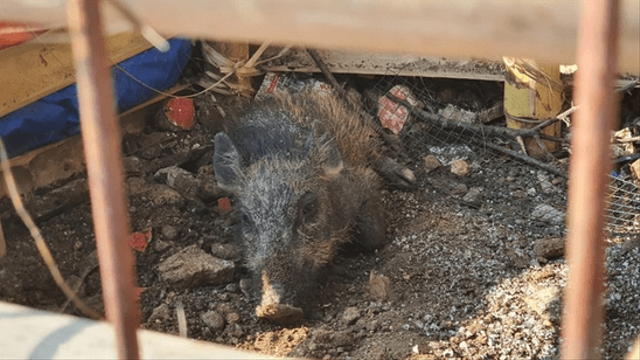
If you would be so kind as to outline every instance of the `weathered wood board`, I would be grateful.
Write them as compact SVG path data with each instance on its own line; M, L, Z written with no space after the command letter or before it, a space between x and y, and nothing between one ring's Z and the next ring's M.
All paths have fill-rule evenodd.
M0 51L0 106L0 117L65 87L75 82L75 74L72 55L69 43L58 42L67 35L61 31L54 31L39 36L28 42ZM132 33L121 33L107 37L106 42L109 61L115 64L152 47L142 36Z

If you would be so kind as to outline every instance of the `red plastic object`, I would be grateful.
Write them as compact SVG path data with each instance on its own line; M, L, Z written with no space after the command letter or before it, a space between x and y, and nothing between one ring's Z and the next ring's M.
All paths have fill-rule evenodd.
M164 111L167 118L172 124L181 128L181 129L188 130L195 124L195 107L192 99L186 98L172 98L165 105Z
M221 211L226 212L230 211L231 210L231 206L230 199L227 197L223 197L218 199L218 206Z
M143 252L147 248L148 244L152 237L152 229L150 228L142 232L138 232L132 233L129 242L129 246L135 250L139 252Z

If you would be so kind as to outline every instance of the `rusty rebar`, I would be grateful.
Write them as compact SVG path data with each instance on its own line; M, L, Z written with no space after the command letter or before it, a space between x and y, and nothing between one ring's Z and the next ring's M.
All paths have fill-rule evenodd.
M72 50L75 64L83 142L86 159L96 239L106 316L107 320L113 324L116 332L118 355L121 359L137 359L139 355L136 333L139 322L139 312L134 294L134 277L133 256L125 241L130 233L124 193L124 181L121 154L121 146L120 133L114 107L113 93L100 14L101 1L91 0L69 0L67 11Z
M577 65L575 100L580 107L572 124L571 157L568 197L568 215L567 219L568 233L567 257L570 270L565 297L565 307L562 333L563 341L561 354L563 359L585 359L598 358L601 340L602 300L604 289L604 227L605 193L611 167L609 139L617 113L614 90L616 70L618 61L619 4L618 0L584 2L579 28L577 48Z
M316 64L329 83L335 90L342 99L346 100L346 92L339 84L335 78L333 74L328 68L322 59L317 52L313 49L307 49L307 52Z

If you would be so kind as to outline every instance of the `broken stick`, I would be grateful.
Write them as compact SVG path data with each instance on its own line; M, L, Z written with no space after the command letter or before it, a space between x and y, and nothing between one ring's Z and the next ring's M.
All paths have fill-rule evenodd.
M25 208L17 188L16 184L3 140L0 137L0 164L11 201L12 201L17 213L23 221L25 225L29 230L39 252L54 280L63 293L86 315L94 319L101 319L103 316L85 304L69 286L66 282L57 265L39 229Z

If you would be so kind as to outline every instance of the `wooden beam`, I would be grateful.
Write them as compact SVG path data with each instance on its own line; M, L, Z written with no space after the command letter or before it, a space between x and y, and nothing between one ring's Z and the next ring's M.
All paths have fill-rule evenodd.
M409 53L453 57L477 57L498 60L503 56L531 58L544 62L566 64L575 63L576 35L582 0L559 1L537 0L508 1L500 0L421 1L409 0L361 0L357 1L291 0L272 0L250 1L224 0L209 1L193 0L130 0L126 3L142 20L159 32L184 35L188 37L230 41L246 41L258 43L269 41L282 45L294 44L316 48L334 48L381 52ZM636 72L640 70L640 1L629 0L621 3L620 70ZM30 21L47 25L65 26L64 12L55 7L35 7L29 2L4 2L0 3L0 14L8 20ZM107 15L107 24L112 31L119 31L130 26L112 10Z

